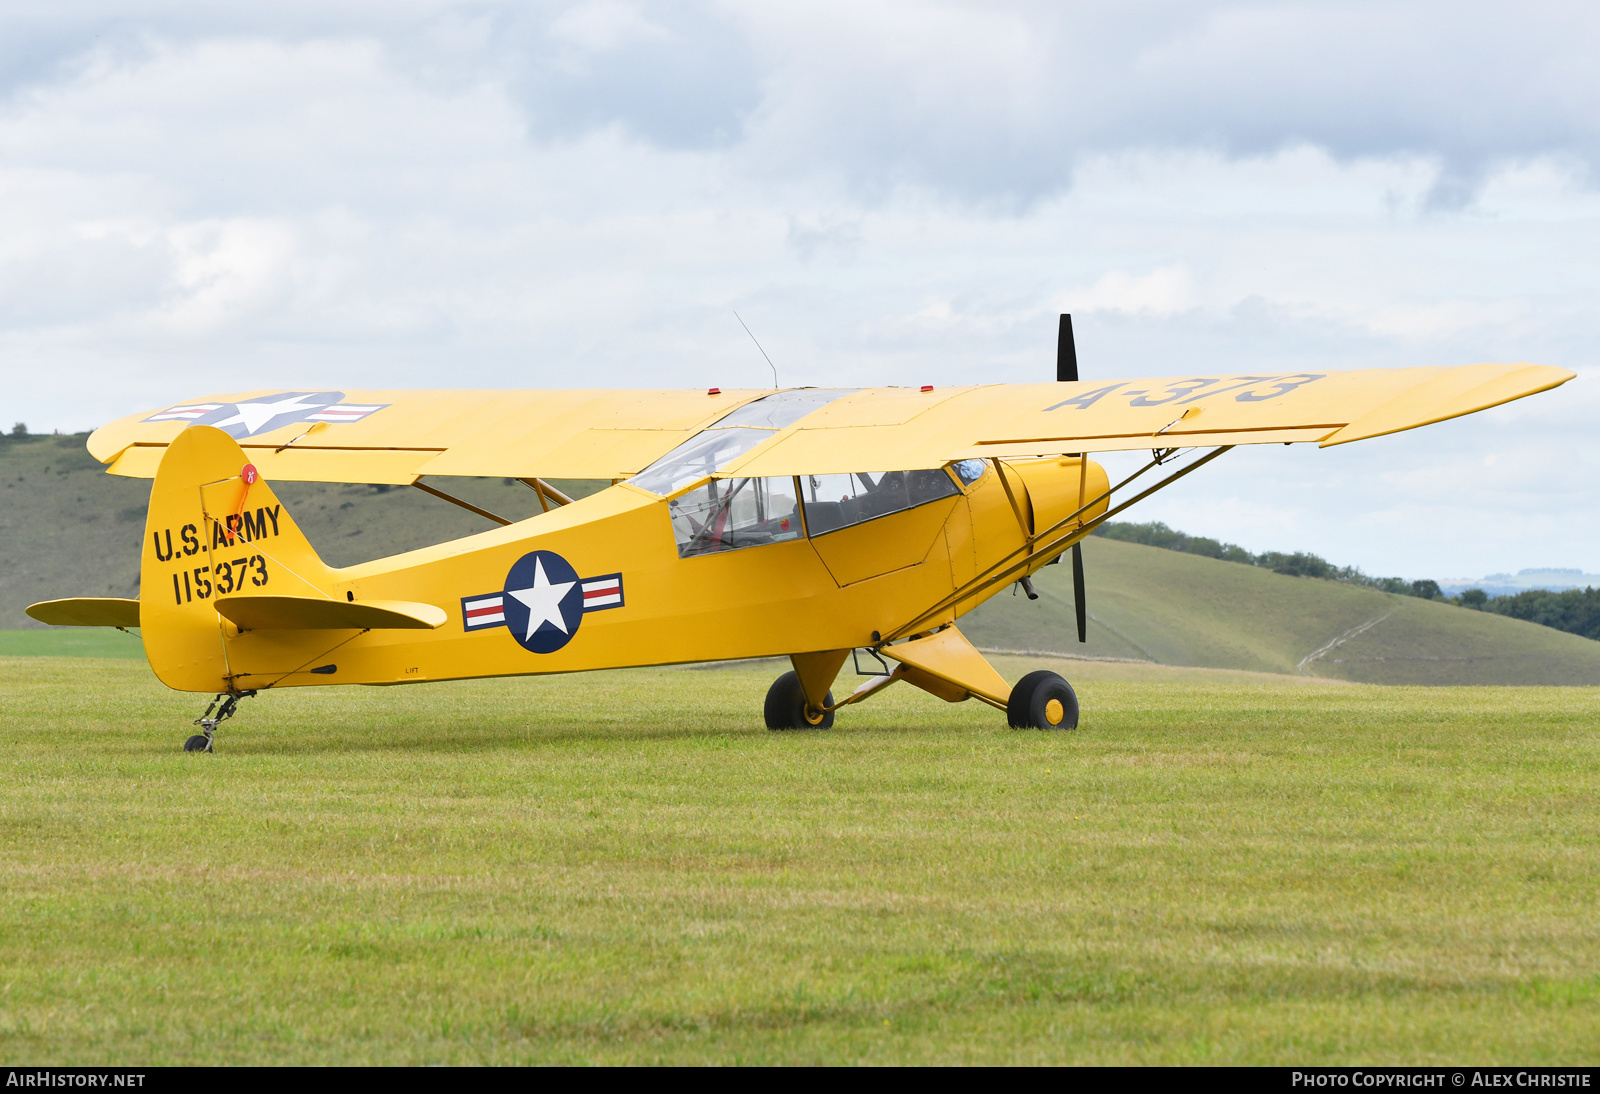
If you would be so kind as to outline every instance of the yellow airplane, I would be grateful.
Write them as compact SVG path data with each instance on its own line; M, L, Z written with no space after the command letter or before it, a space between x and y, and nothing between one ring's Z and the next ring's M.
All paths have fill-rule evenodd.
M838 710L901 680L951 703L973 698L1005 711L1010 726L1073 729L1080 713L1071 684L1053 672L1032 672L1011 687L959 631L955 620L991 596L1063 557L1100 523L1240 444L1345 443L1457 417L1561 385L1573 372L1526 364L1325 372L1184 375L1155 379L1079 382L1065 315L1055 383L907 388L747 390L257 391L212 395L122 419L93 432L87 447L115 475L152 478L138 600L73 598L31 605L30 616L51 625L138 627L153 672L172 689L216 694L185 749L210 752L217 726L247 696L282 687L337 684L385 685L788 655L793 667L771 685L763 713L769 729L827 728ZM444 544L341 569L325 565L271 488L273 480L412 485L476 511L503 526ZM513 523L448 495L423 477L515 477L535 491L543 512ZM1142 469L1113 485L1090 453L1150 449ZM879 668L841 700L830 690L852 654ZM547 484L550 478L613 479L613 486L575 502ZM1079 640L1086 636L1081 554L1073 549Z

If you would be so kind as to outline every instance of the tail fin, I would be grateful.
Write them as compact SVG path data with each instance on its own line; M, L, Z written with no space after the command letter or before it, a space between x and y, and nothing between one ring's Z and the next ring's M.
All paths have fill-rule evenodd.
M246 593L328 597L332 587L332 571L323 563L267 483L255 473L242 449L223 431L207 426L192 426L179 433L163 455L152 486L142 559L140 617L146 654L159 680L177 690L212 692L236 691L225 640L236 632L212 604L218 597Z

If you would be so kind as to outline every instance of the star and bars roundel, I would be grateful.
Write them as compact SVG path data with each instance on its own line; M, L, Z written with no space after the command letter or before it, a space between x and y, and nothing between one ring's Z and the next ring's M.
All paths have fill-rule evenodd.
M521 557L511 568L501 591L462 598L463 627L467 632L504 626L525 650L543 655L561 649L576 635L585 613L624 606L622 574L618 573L581 579L570 563L554 551L536 550Z
M358 421L390 404L353 404L344 402L344 393L339 391L301 392L279 392L255 399L229 403L217 402L186 404L170 407L147 418L145 422L179 421L217 427L238 440L297 423L344 423Z

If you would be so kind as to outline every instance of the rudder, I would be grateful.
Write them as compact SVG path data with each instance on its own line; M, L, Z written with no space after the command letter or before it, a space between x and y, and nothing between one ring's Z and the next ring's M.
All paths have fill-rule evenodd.
M209 426L192 426L180 432L164 453L152 486L141 565L140 620L146 655L159 680L177 690L204 692L236 691L224 639L237 633L212 605L217 596L252 592L327 597L331 589L332 575L266 482L258 476L247 483L248 457L229 435Z

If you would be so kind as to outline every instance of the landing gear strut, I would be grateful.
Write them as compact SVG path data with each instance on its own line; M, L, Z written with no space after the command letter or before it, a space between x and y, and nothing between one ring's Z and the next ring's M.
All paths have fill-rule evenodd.
M765 726L773 730L827 729L833 724L835 710L863 700L900 680L951 704L973 699L1006 712L1010 727L1073 731L1079 724L1079 702L1073 688L1060 674L1045 670L1030 672L1011 688L952 623L887 647L876 646L869 650L883 670L837 703L827 689L851 654L850 650L814 651L790 655L794 670L778 676L768 691L764 707ZM899 663L891 672L879 650Z
M252 690L238 693L218 694L200 719L194 720L193 724L201 727L201 733L193 735L186 740L183 747L184 752L213 752L214 734L219 723L233 716L241 699L253 696L257 693Z

